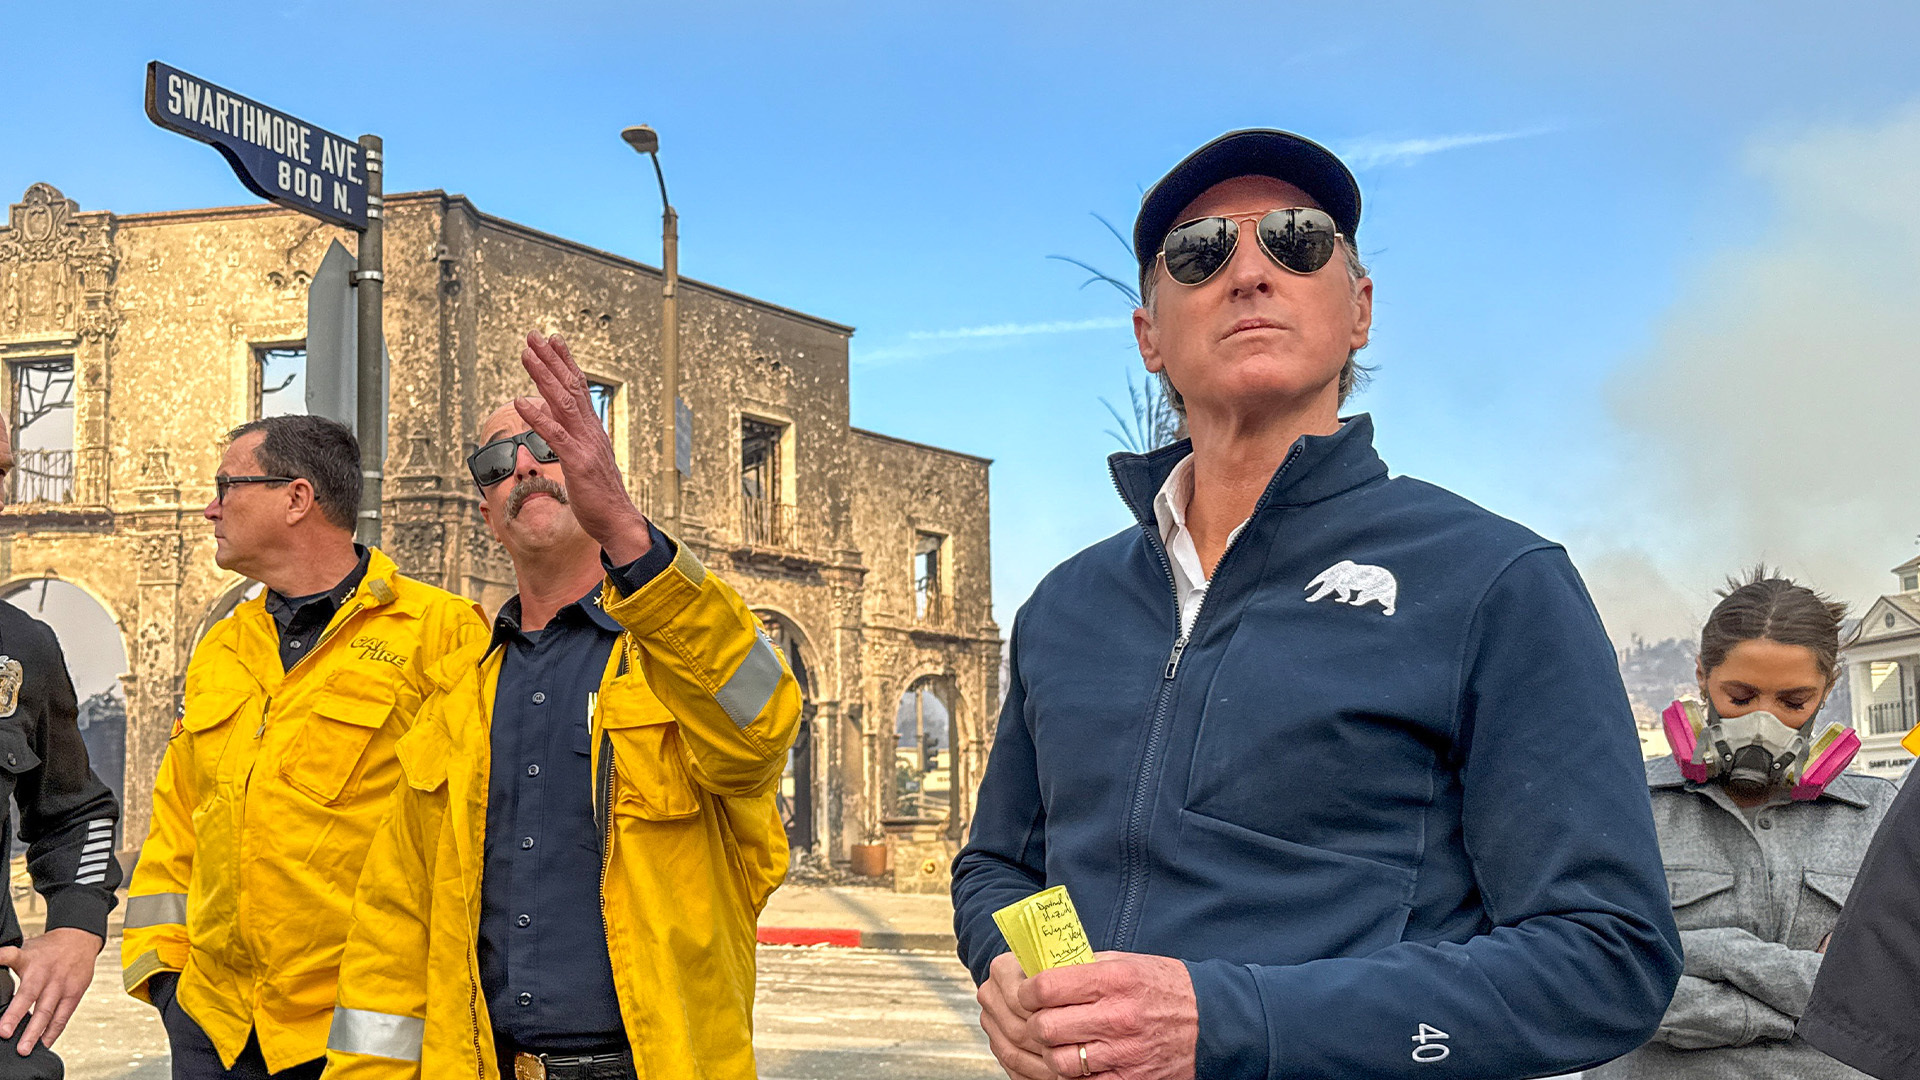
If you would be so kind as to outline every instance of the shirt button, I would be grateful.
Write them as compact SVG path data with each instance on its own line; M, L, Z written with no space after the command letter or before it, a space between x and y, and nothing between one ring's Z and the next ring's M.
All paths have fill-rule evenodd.
M534 838L529 836L522 839L521 846L523 850L528 850L533 848L535 843Z
M532 696L531 700L535 705L543 704L546 699L546 694L542 691L536 691Z
M1759 821L1760 828L1765 829L1769 829L1773 828L1773 820L1770 818L1762 817Z
M296 639L289 642L289 647L296 650L302 648L304 643L300 640Z
M539 764L530 764L527 768L527 775L532 776L538 776L541 770Z
M523 992L516 999L518 1004L523 1007L531 1005L532 1001L532 994Z
M529 927L532 920L529 915L523 914L517 917L517 924L521 927Z

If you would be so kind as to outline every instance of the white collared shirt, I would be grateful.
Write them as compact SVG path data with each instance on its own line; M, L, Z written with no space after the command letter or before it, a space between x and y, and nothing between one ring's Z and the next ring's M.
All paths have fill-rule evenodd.
M1185 521L1193 490L1193 458L1190 454L1176 465L1154 498L1153 507L1158 529L1170 559L1181 622L1180 637L1183 641L1190 634L1210 583L1201 563ZM1226 546L1230 547L1247 524L1244 519L1229 535Z

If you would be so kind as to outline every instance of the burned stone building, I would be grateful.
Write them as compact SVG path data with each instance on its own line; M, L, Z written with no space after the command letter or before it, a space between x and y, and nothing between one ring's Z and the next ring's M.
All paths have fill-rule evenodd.
M968 819L997 708L1000 635L991 615L987 460L850 427L848 327L695 281L680 281L680 391L692 414L693 457L677 516L661 523L741 592L785 650L806 692L806 720L783 787L796 852L836 862L884 838L896 851L900 887L934 887ZM227 430L259 415L301 410L308 284L332 240L354 247L348 232L269 205L123 215L80 208L48 184L33 184L0 229L0 345L7 419L19 452L0 526L0 596L56 580L106 611L122 640L65 644L67 650L124 648L126 848L146 833L150 786L172 726L188 655L205 630L257 586L217 568L206 507ZM481 418L530 386L516 359L527 330L564 333L589 376L637 503L652 512L666 415L660 363L662 274L656 268L484 214L464 197L431 190L386 199L385 324L391 364L383 543L405 572L479 600L491 613L514 589L510 564L483 524L463 460Z

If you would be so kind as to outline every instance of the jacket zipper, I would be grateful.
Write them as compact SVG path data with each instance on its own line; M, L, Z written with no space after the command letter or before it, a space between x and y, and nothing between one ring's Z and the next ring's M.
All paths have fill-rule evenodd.
M600 905L603 922L603 933L606 922L606 882L610 867L613 837L613 820L609 811L613 768L613 748L609 734L601 731L601 761L596 786L596 811L603 826L603 850L599 883Z
M1147 528L1151 547L1160 562L1172 595L1176 638L1165 667L1148 735L1148 740L1128 814L1124 848L1121 898L1113 948L1124 951L1132 949L1140 895L1146 880L1145 824L1151 791L1157 783L1163 735L1177 683L1178 669L1191 636L1181 616L1178 588L1169 556L1155 526ZM1296 441L1248 517L1249 522L1264 508L1277 480L1284 474L1298 455L1302 444ZM1215 567L1215 578L1238 545L1238 535L1227 546ZM1198 627L1212 592L1210 587L1196 610L1193 626ZM1117 475L1113 482L1119 491Z
M611 814L611 790L614 772L614 750L610 734L602 727L598 732L600 743L600 755L595 783L594 808L602 830L603 847L598 886L598 897L603 933L611 946L610 925L607 914L606 888L611 863L614 834L614 820ZM629 666L628 654L623 650L626 643L624 636L614 647L623 649L616 674L625 674ZM598 691L591 697L590 720L597 727ZM616 1003L620 1005L618 980L616 976ZM640 1071L643 1067L636 1057L635 1068Z
M467 953L470 979L469 988L469 1007L476 1058L476 1076L485 1078L485 1065L477 1003L479 978L474 946L470 938Z

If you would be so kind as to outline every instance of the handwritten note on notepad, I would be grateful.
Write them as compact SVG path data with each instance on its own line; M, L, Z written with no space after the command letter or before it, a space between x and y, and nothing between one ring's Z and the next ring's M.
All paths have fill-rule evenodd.
M1025 973L1029 976L1054 968L1091 962L1095 959L1087 936L1064 886L1054 886L996 911L994 918Z

